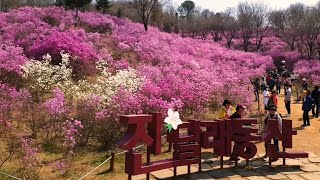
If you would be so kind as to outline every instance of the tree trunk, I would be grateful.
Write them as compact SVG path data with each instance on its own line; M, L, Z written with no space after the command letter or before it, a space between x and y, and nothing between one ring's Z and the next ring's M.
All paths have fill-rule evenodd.
M245 39L243 44L244 46L244 51L247 52L248 52L248 50L249 42L246 40Z
M295 51L294 43L290 44L289 43L291 51Z
M146 22L142 23L144 24L144 27L145 31L148 31L148 23L144 23Z
M227 42L228 49L229 48L231 48L232 39L228 39Z
M144 15L142 15L142 19L145 31L148 31L148 17Z
M79 9L80 8L76 7L76 19L78 19L78 15Z
M260 39L258 41L257 45L256 50L259 51L262 45L262 42L263 38L261 36Z

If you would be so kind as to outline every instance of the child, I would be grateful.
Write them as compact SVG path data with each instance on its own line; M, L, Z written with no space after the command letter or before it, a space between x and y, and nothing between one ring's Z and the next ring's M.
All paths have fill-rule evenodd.
M277 111L277 107L274 105L272 105L268 107L268 114L265 120L264 121L264 131L266 131L268 126L268 122L271 121L277 121L278 123L279 130L282 134L282 119L280 115ZM277 147L277 151L279 151L279 140L277 138L273 138L274 145L278 146ZM270 143L266 142L265 143L265 149L267 155L267 145ZM263 157L265 158L268 156L266 155Z

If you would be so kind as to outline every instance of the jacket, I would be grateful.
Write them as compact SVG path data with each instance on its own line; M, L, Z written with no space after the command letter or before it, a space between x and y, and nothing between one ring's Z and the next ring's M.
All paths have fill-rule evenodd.
M308 95L307 97L306 95L304 102L303 103L302 110L305 111L310 111L311 110L313 105L314 105L314 101L312 97L310 96L312 95Z
M277 79L276 82L276 87L281 87L282 83L281 80Z
M319 104L320 96L320 90L313 90L311 94L311 96L317 104L318 102Z
M236 110L234 107L230 106L230 108L228 110L224 107L223 107L218 111L216 115L216 119L223 119L228 118L237 111Z
M277 95L273 94L274 95L271 95L269 99L268 106L272 105L272 104L276 106L277 108L278 106L278 99Z
M265 124L264 129L264 131L266 131L268 126L268 121L273 120L277 120L278 122L279 131L282 133L282 120L281 116L277 113L276 114L272 116L269 114L267 116L264 121L264 126Z
M308 89L308 85L307 82L303 82L302 85L303 90L307 90Z
M289 87L286 91L286 92L284 100L287 101L291 101L292 93L291 87L290 89Z
M231 116L228 118L233 119L241 119L243 117L241 115L236 112Z

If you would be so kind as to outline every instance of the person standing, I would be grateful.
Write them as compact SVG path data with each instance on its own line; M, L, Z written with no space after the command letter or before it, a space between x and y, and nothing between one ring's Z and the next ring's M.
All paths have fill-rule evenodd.
M274 80L272 77L268 84L269 87L272 92L276 84L275 78Z
M261 91L264 91L264 89L267 85L266 79L264 75L261 79Z
M319 86L315 86L313 92L312 90L311 96L314 100L315 104L312 109L312 111L313 117L314 117L318 118L319 114L320 93Z
M303 77L302 82L302 87L303 91L309 90L308 89L308 84L305 77L304 79Z
M264 96L263 101L265 108L265 110L267 110L269 99L269 95L268 86L265 86L263 92L263 98Z
M267 85L269 86L270 89L270 85L272 78L272 72L269 72L269 73L266 78Z
M272 75L273 80L274 79L276 79L281 75L279 75L277 70L275 70Z
M277 111L277 107L273 105L270 105L268 108L268 114L264 121L264 132L266 131L268 127L269 121L277 121L280 133L282 133L282 119L280 115L279 115ZM279 151L279 140L277 138L273 138L274 145L276 145L277 149L275 150ZM271 142L265 142L265 149L266 155L262 157L266 158L267 156L267 145Z
M268 106L275 105L277 108L278 106L278 100L277 91L275 90L273 90L268 103Z
M243 105L238 104L236 108L236 112L231 116L230 117L231 120L241 119L243 116L244 110L245 112L246 107ZM236 142L234 146L233 145L233 150L231 155L230 158L231 161L238 161L239 159L235 153L234 152L234 147L237 146ZM233 134L236 135L240 135L238 134Z
M260 90L261 86L260 83L259 78L256 78L255 82L254 83L254 87L256 99L257 102L259 99Z
M236 109L235 108L231 106L231 101L227 100L224 100L223 105L223 106L218 112L216 118L219 119L227 119L236 112Z
M306 96L303 102L302 108L303 112L303 120L304 122L302 126L310 126L309 112L312 108L313 104L314 106L314 101L309 90L306 90Z
M292 92L292 88L291 90L292 85L290 84L286 84L285 87L285 96L284 100L285 102L285 106L289 117L291 114L291 104Z
M279 95L281 92L281 90L282 82L280 78L281 77L277 77L276 84L276 89Z

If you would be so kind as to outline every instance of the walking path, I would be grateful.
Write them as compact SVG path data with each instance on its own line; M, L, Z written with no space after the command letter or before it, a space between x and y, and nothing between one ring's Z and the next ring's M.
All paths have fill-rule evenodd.
M267 166L268 162L265 161L261 158L262 154L256 156L251 162L252 167L249 169L245 169L245 161L241 160L237 168L232 165L228 165L226 161L223 169L220 169L219 162L219 158L213 158L205 160L202 164L202 168L203 172L199 173L194 173L189 176L187 175L183 175L174 179L177 180L201 180L219 179L228 180L255 180L272 179L276 180L281 179L304 180L320 180L320 157L311 152L308 159L287 159L286 162L287 166L282 166L282 160L278 160L277 162L274 162L272 166ZM167 170L163 170L152 173L153 176L157 179L172 179L173 173L172 168ZM179 167L177 175L187 174L187 168L183 167ZM191 172L197 172L199 166L195 165L191 168ZM144 176L138 176L133 179L144 179ZM227 160L229 158L224 158Z
M320 180L320 137L319 135L320 119L311 118L311 126L302 128L302 115L301 104L297 104L293 103L291 106L292 110L292 115L288 119L293 120L293 127L298 131L298 135L293 136L293 146L292 150L297 151L301 150L309 152L309 158L301 159L287 159L286 162L287 166L282 166L282 159L272 163L272 167L268 166L268 162L263 160L261 157L264 153L263 143L257 144L258 151L258 155L252 160L250 162L252 166L250 169L245 169L245 161L241 159L237 168L233 165L229 165L228 157L224 157L225 161L224 169L219 169L219 161L218 157L214 157L211 153L205 153L209 159L203 159L202 168L203 172L197 174L198 168L197 164L191 167L191 172L195 172L192 174L187 176L187 167L179 167L177 173L179 176L174 179L179 180L196 180L203 179L208 180L212 179L235 180L252 180L275 179L310 180ZM172 179L173 173L173 169L169 169L150 173L153 175L153 179ZM279 100L279 112L282 114L286 114L283 95L280 95ZM133 179L145 179L145 175L134 176Z

